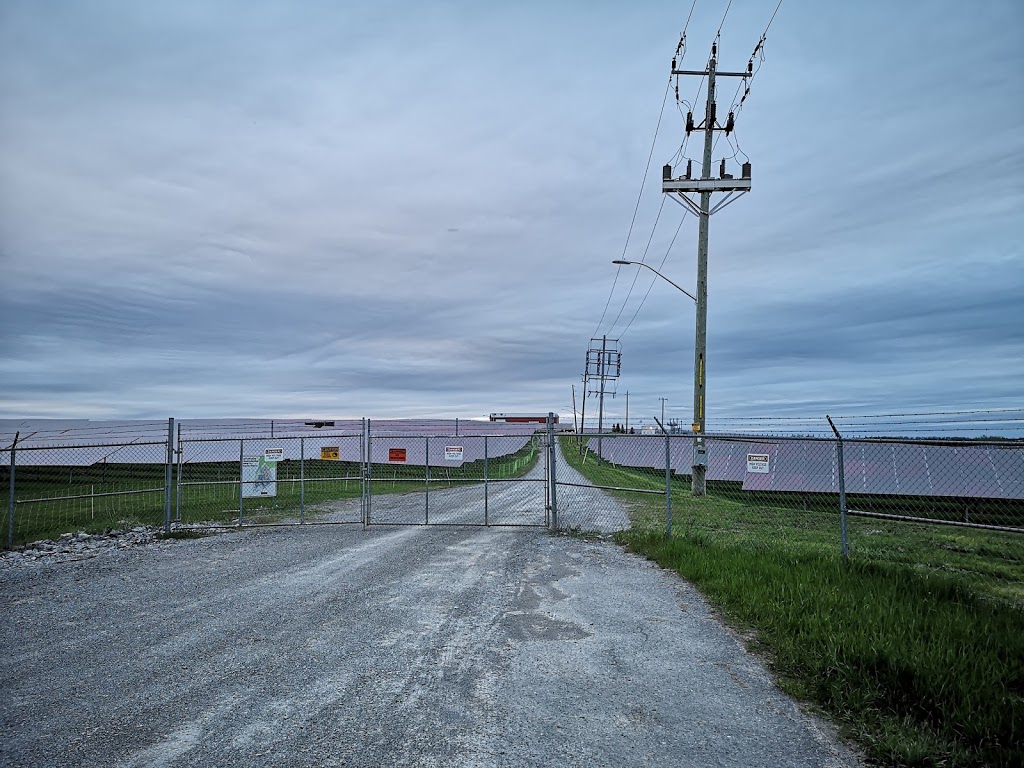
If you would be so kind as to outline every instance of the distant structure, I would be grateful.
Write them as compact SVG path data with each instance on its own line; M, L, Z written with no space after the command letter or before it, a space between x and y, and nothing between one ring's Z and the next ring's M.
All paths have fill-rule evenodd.
M520 413L491 413L488 419L492 422L519 423L533 423L546 424L548 415L546 414ZM553 418L553 422L557 424L559 420L558 414L554 414Z

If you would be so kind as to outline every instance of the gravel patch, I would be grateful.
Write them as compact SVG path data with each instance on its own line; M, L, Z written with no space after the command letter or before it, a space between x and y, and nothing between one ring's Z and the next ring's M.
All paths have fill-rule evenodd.
M666 766L853 766L861 759L837 741L831 729L777 690L762 665L714 618L697 592L685 582L612 544L526 530L450 528L319 526L249 530L194 539L106 546L101 555L62 562L55 554L0 570L2 677L0 764L7 766Z

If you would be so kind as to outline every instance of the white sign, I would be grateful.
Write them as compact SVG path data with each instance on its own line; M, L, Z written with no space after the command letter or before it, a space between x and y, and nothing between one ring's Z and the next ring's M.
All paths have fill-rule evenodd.
M264 461L269 462L277 462L283 459L283 448L266 448L264 452Z
M445 451L445 461L463 461L463 446L446 446Z
M242 462L242 498L276 496L276 462L267 462L264 456L245 457Z
M754 473L765 474L769 473L769 454L747 454L747 473Z

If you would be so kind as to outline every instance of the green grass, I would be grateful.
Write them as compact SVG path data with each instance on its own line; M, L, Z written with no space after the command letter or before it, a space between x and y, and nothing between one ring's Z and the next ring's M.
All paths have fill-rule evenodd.
M634 528L618 535L619 542L691 580L731 624L744 630L753 648L769 659L784 690L821 708L879 764L903 766L1024 766L1024 536L983 531L851 518L851 558L845 565L839 555L838 513L828 499L811 499L805 513L802 499L738 493L736 489L709 484L708 497L693 499L686 479L674 479L672 493L674 525L672 538L664 537L664 498L630 499ZM586 463L564 443L566 459L595 483L644 488L660 487L653 473L609 466L588 456Z
M14 545L42 539L54 539L69 531L98 532L144 525L161 526L165 520L164 466L140 464L112 464L87 467L23 467L16 470ZM184 465L181 480L181 517L184 524L238 522L238 462L210 462ZM304 499L307 520L323 513L322 504L361 497L359 463L307 459L304 464ZM280 461L277 470L277 497L244 499L244 520L248 523L271 523L299 517L301 504L300 461ZM423 491L424 467L392 464L374 464L373 495ZM532 442L518 452L488 461L488 475L494 479L525 475L537 460L538 452ZM467 484L484 475L484 461L480 460L454 468L431 468L431 489ZM0 469L0 542L6 543L9 475ZM177 509L178 477L173 476L172 517ZM54 500L30 502L33 498Z

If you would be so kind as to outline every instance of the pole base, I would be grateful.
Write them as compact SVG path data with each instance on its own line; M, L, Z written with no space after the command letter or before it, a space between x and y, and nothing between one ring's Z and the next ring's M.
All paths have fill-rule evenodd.
M691 469L691 495L694 497L704 497L706 494L706 465L694 465Z

